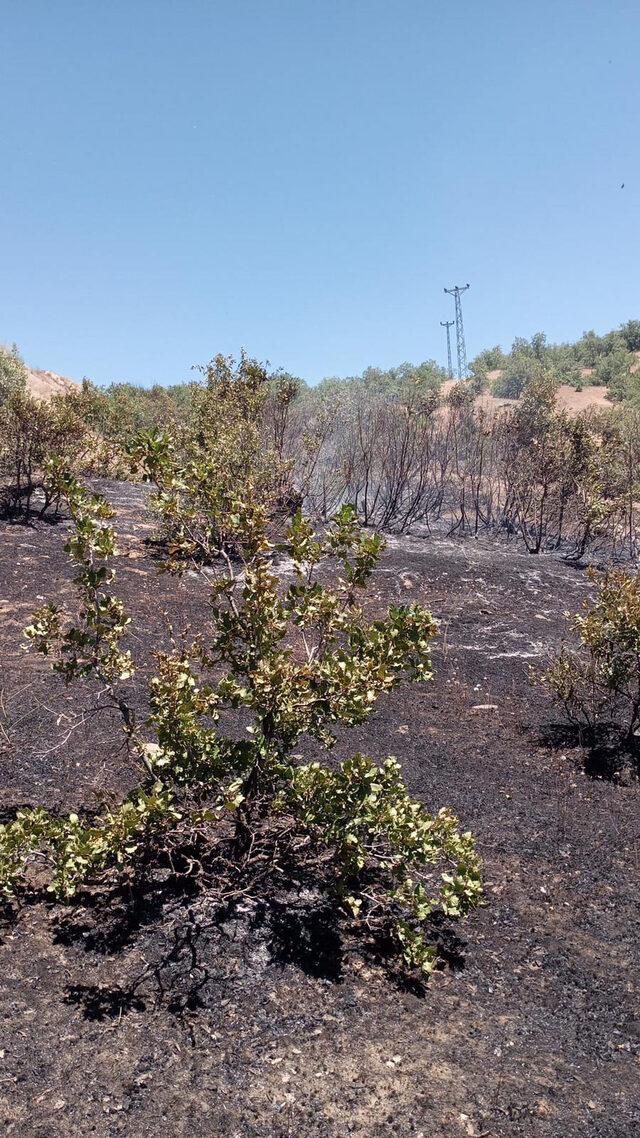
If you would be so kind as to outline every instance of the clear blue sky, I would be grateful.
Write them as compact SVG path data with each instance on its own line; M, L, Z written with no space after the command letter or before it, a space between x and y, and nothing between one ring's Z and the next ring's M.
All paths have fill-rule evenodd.
M591 326L603 332L640 312L640 6L636 0L98 0L0 0L0 342L16 341L28 363L79 378L172 382L188 377L190 364L241 348L310 379L445 355L442 328L453 307L442 286L471 281L464 308L469 353L544 328L551 339L572 339Z

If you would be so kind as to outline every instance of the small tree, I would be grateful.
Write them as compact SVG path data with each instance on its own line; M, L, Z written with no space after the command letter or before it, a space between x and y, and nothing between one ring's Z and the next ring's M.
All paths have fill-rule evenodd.
M27 377L27 370L15 343L10 350L0 345L0 410L7 399L17 394L22 395L26 393Z
M496 396L504 398L519 398L530 384L540 380L544 374L544 368L536 356L531 353L518 350L509 358L501 376L494 381L493 392Z
M487 372L504 369L507 365L508 359L499 344L494 347L483 351L470 362L469 367L472 382L475 387L481 388L487 383Z
M595 742L599 726L616 725L626 742L631 740L640 724L640 578L624 571L611 569L598 579L598 589L594 602L585 604L583 613L574 614L573 623L579 638L579 646L576 650L563 645L546 672L539 677L563 707L570 721L585 729L591 742Z
M553 544L559 544L562 528L562 518L567 501L573 490L571 466L571 433L566 415L555 410L555 383L550 376L530 381L518 403L498 420L497 428L502 437L504 470L507 489L504 506L504 520L520 532L529 552L539 554L549 541L549 530L553 533Z
M634 356L623 346L611 351L599 358L595 367L594 376L597 383L610 387L612 395L616 398L624 397L624 390L630 376L630 368L635 361Z
M406 963L430 971L435 955L424 935L424 920L435 910L459 917L478 901L481 889L479 864L471 834L460 832L457 820L446 808L433 815L408 796L397 761L390 757L380 765L360 754L329 769L317 763L302 764L294 749L305 734L331 748L336 724L356 725L368 718L379 696L404 680L425 680L431 677L430 645L437 628L431 615L418 605L392 607L383 618L367 622L360 602L384 546L379 536L362 534L352 508L342 508L322 535L297 513L278 547L268 539L265 507L249 495L226 502L224 527L236 552L236 560L221 546L226 571L213 582L210 606L212 629L187 646L158 654L158 670L150 685L151 714L144 725L137 723L125 692L134 664L123 642L130 619L113 591L115 538L107 502L58 469L53 481L68 502L75 528L66 548L75 566L81 607L74 622L55 603L38 610L26 634L66 680L93 675L122 716L125 736L140 772L140 786L122 805L86 825L75 814L63 819L42 809L20 811L15 821L0 828L0 881L6 893L28 888L33 857L45 856L51 866L50 890L60 899L70 899L83 882L111 866L124 873L141 862L166 858L175 871L177 850L188 843L191 850L227 843L215 877L205 878L214 897L226 901L250 888L257 872L276 865L286 849L336 891L349 911L372 928L391 932ZM226 734L219 728L224 709L242 709L250 718L246 739ZM292 580L286 585L273 563L276 555L288 558ZM191 855L189 872L203 872L203 854ZM151 442L139 459L152 465L157 460Z
M75 394L56 397L49 402L39 401L15 387L0 405L0 513L28 518L32 510L34 497L38 496L38 513L42 518L51 506L56 507L59 499L56 490L45 477L45 468L48 457L56 457L76 469L88 454L91 446L90 432L78 406L78 398Z
M627 349L631 352L635 352L640 351L640 320L636 319L631 319L621 326L621 334L625 342Z
M239 486L243 495L262 507L271 518L296 501L290 478L290 464L265 438L263 415L267 401L273 393L273 384L265 367L243 354L239 361L219 355L201 370L207 380L203 386L194 385L192 393L192 415L188 423L171 434L157 429L139 432L129 446L134 468L157 487L150 504L161 517L161 536L170 555L170 567L176 570L179 561L191 560L210 561L220 557L223 551L233 549L233 504L237 499ZM294 397L286 382L283 386L285 402Z

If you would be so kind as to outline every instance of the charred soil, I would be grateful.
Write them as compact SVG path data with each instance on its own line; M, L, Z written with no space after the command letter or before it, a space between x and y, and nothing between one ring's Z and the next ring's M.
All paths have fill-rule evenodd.
M250 900L221 914L200 893L176 893L158 874L141 896L84 897L81 908L34 904L3 930L0 948L0 1115L4 1134L28 1137L165 1135L169 1138L344 1138L450 1138L461 1135L549 1138L629 1138L640 1131L640 1014L638 1010L640 787L623 756L601 765L560 728L556 710L528 676L565 634L564 610L576 610L591 588L583 570L551 557L531 557L514 545L459 539L395 538L373 580L373 608L406 599L425 602L441 622L432 683L403 688L381 702L367 725L338 739L336 758L358 751L400 758L411 792L431 807L450 805L475 834L485 864L487 905L458 927L439 930L443 965L426 985L403 981L331 906L319 902L311 882L283 883L264 904ZM21 646L23 628L39 598L73 599L71 572L63 548L67 525L0 526L0 808L9 818L20 805L42 802L53 809L91 809L126 792L135 779L115 720L107 710L94 715L91 687L66 687ZM166 638L167 621L200 631L207 580L187 573L180 581L160 574L148 540L155 528L137 486L102 484L119 512L118 588L134 617L131 649L142 660ZM145 669L137 677L139 710L144 710Z

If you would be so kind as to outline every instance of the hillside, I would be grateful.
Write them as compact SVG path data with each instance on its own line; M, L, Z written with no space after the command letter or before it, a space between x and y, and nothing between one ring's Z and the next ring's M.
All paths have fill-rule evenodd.
M27 385L30 394L38 400L47 400L80 387L78 382L52 371L27 368ZM558 387L558 406L576 414L591 406L610 407L605 386L593 385L586 387L580 392L573 387L565 384ZM495 396L485 391L478 400L486 410L490 410L516 403L517 400ZM446 380L441 387L444 395L459 381L455 380ZM502 372L496 371L489 374L489 380L497 379Z
M80 385L75 381L51 371L34 369L27 367L27 386L30 394L38 400L47 400L56 395L62 395L76 388Z
M599 385L593 385L586 387L579 391L572 386L564 383L557 388L557 405L559 409L565 410L572 414L579 414L591 406L609 408L613 405L607 398L607 387ZM519 400L496 396L487 391L478 396L477 402L487 411L516 404ZM446 394L460 381L456 380L447 380L442 386L442 393ZM488 378L492 381L499 378L502 373L497 370L490 373Z

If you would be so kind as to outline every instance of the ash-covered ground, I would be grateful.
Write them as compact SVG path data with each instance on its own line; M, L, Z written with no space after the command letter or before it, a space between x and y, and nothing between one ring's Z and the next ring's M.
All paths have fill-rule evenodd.
M4 1133L25 1138L87 1135L168 1138L391 1138L490 1138L630 1138L640 1130L639 908L640 788L626 769L603 771L559 726L558 714L528 674L566 634L565 610L575 610L590 593L585 570L496 541L393 537L372 586L372 610L407 599L426 602L441 622L432 683L406 687L381 701L366 727L340 736L336 757L359 751L400 757L411 792L433 808L448 804L475 833L485 864L487 905L443 937L443 966L424 987L408 983L363 952L332 914L284 905L277 920L249 904L223 927L208 920L206 898L153 897L135 921L86 909L74 914L42 904L24 909L17 924L4 929L0 949L0 1120ZM66 524L0 525L0 794L5 817L22 804L42 803L60 810L94 806L129 789L134 777L113 717L78 714L92 703L90 687L65 687L22 644L21 631L41 598L73 599L72 572L63 550ZM167 619L200 632L207 588L202 578L161 576L146 540L154 531L140 487L104 484L119 513L118 586L133 616L132 651L141 660L166 639ZM144 707L144 667L138 675L140 708ZM130 980L146 974L132 993Z

